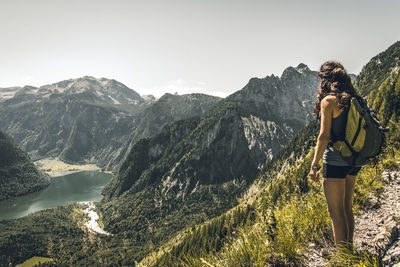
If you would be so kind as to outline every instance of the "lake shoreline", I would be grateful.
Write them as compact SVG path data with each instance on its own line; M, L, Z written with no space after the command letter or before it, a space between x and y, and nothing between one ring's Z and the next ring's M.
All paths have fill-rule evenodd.
M95 171L80 170L66 175L52 178L49 186L39 191L20 196L10 198L0 202L0 221L24 217L29 214L50 208L54 208L58 206L80 202L97 202L102 200L101 192L105 185L110 181L112 177L111 175L97 170Z
M57 158L43 158L34 162L37 167L41 170L47 174L52 177L56 177L84 171L100 171L102 172L111 174L111 172L107 171L102 171L100 167L94 164L86 164L82 165L70 164L64 162Z

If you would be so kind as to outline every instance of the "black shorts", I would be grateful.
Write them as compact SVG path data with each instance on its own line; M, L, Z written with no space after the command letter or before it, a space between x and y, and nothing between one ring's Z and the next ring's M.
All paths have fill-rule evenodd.
M359 171L360 171L361 167L347 166L337 166L333 165L323 164L322 175L323 173L323 178L345 178L347 174L348 175L356 176Z

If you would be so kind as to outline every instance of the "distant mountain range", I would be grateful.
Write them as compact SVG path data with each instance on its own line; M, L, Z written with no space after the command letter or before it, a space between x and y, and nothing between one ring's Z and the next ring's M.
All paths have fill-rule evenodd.
M117 168L119 161L124 158L128 145L141 137L156 133L164 124L195 115L199 115L221 99L212 96L197 94L178 96L166 94L157 101L153 96L147 96L143 98L133 90L116 81L103 78L99 79L86 76L81 78L67 80L37 88L32 86L5 88L0 89L0 129L14 137L17 142L29 153L33 160L47 157L58 158L68 163L93 163L110 170Z

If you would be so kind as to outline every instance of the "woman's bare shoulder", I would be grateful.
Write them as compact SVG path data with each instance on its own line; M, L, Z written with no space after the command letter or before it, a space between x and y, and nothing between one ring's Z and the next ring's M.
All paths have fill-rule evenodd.
M323 98L323 102L324 100L327 101L337 101L337 96L329 94L327 95Z
M321 104L325 106L332 106L337 104L338 100L336 96L334 95L328 95L326 96L322 99Z

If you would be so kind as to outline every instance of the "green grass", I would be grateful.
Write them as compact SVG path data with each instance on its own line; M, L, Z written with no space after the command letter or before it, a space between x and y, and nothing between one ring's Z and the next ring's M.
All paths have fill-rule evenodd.
M50 262L54 260L52 258L42 257L35 256L27 260L21 264L16 265L16 267L30 267L47 262Z
M345 246L338 248L336 252L332 255L330 260L328 266L343 267L347 266L370 267L374 266L375 267L382 266L382 260L383 256L382 251L383 250L377 249L375 254L369 252L365 250L356 250L348 247Z

